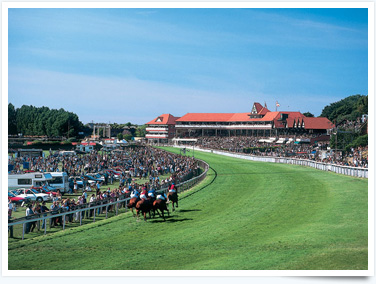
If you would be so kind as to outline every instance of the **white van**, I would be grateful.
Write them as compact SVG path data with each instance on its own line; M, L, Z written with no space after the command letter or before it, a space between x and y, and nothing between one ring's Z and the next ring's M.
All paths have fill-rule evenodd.
M39 187L41 186L45 183L47 183L52 180L52 176L50 174L46 173L36 172L32 172L34 173L14 174L8 174L8 191L10 190L17 189L22 187L23 188Z
M45 173L51 175L52 179L48 181L48 184L51 186L55 187L55 188L60 190L61 193L69 192L69 185L68 176L66 172L48 172L50 173Z
M74 151L60 151L59 154L61 156L75 156L76 154L76 152Z

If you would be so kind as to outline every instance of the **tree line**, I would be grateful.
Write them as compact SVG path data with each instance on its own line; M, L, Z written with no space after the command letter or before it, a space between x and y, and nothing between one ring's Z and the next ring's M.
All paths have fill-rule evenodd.
M24 105L20 108L16 108L10 102L8 105L8 135L15 135L19 134L37 136L60 137L74 137L78 136L78 133L84 130L84 126L76 114L66 111L63 109L50 109L47 107L37 107Z
M360 117L364 114L368 114L368 95L366 96L357 94L352 96L347 97L337 102L335 102L325 107L322 111L321 117L326 117L334 123L337 124L344 120L348 120L353 121Z
M340 149L349 152L353 148L360 146L368 146L368 135L366 132L367 126L357 129L348 128L344 122L349 121L356 121L364 114L368 115L368 96L361 95L356 95L350 96L327 106L323 109L321 116L326 117L334 123L337 127L335 134L331 136L330 144L333 149Z
M16 135L21 134L27 136L37 136L60 137L73 138L78 137L80 132L83 132L85 136L92 134L92 129L87 125L83 125L76 114L66 111L62 108L58 110L45 107L39 107L23 105L21 108L15 108L13 104L9 103L8 106L8 135ZM146 125L139 126L128 122L129 123L119 124L116 123L110 124L112 132L121 139L130 140L133 136L144 137L146 133L145 129ZM121 133L125 129L129 132L124 135ZM101 134L103 137L103 128Z

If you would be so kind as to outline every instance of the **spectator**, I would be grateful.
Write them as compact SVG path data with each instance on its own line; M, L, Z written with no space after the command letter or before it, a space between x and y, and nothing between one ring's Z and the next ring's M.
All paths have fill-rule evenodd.
M41 213L45 213L49 211L49 210L46 205L46 201L43 201L41 206L40 209ZM46 225L46 219L44 219L42 225L42 229L44 229ZM43 214L43 217L46 217L47 215L48 214Z
M25 233L28 234L28 233L33 231L36 225L35 223L37 222L28 222L27 224L26 222L26 226ZM32 209L32 204L29 204L27 207L26 211L26 215L27 217L31 217L34 213L34 211Z

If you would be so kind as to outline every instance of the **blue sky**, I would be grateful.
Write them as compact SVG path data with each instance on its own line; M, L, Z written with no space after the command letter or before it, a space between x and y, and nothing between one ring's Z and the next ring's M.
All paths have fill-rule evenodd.
M64 109L76 113L82 122L108 122L144 124L162 113L170 113L176 116L181 116L189 112L250 112L253 102L267 103L269 110L275 110L276 100L281 104L279 110L309 112L318 116L326 105L355 94L368 95L368 9L142 9L17 9L8 9L8 79L9 87L8 100L17 107L24 105L45 106Z

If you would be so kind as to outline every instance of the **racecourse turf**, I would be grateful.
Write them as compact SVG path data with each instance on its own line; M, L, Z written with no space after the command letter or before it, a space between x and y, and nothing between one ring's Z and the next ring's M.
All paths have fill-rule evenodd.
M160 217L146 221L136 221L129 212L108 219L54 233L25 240L9 242L9 270L25 269L30 270L61 269L66 270L167 270L316 270L364 270L368 268L368 180L350 177L300 166L255 162L195 151L195 156L208 162L211 166L206 179L190 191L180 194L179 208L164 221ZM168 149L179 153L178 149Z

